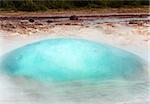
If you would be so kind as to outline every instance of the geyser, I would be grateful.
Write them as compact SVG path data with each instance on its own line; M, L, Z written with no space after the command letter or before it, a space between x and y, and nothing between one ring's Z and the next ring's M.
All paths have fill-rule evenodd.
M4 56L1 65L2 69L10 75L20 77L25 77L40 80L64 81L73 80L85 80L89 79L104 80L111 79L109 80L116 79L143 79L145 75L144 76L145 71L144 69L145 65L141 58L133 54L114 47L109 46L109 45L97 43L85 40L77 39L63 39L59 38L57 39L53 39L45 40L30 44L17 49L9 53Z

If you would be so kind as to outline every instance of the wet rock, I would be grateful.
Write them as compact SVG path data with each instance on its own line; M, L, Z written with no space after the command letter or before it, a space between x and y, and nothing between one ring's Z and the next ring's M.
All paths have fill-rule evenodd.
M70 15L70 20L78 20L78 17L74 15L72 15L71 17Z

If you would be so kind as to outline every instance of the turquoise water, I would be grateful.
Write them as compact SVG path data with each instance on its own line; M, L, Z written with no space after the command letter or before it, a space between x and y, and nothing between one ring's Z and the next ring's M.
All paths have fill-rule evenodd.
M9 75L17 77L22 77L43 81L64 81L85 80L118 80L122 79L133 80L141 80L146 79L145 64L143 60L137 56L133 54L123 50L104 44L97 43L90 41L78 39L64 39L58 38L60 39L53 39L45 40L34 43L32 43L17 49L5 55L1 63L1 69Z

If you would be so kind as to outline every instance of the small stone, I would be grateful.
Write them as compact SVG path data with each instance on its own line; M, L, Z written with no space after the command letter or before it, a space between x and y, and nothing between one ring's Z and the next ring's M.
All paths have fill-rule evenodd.
M54 21L50 20L45 21L48 23L52 23Z
M29 22L33 23L34 21L34 19L29 19Z
M70 15L70 20L78 20L78 17L74 15L72 15L71 17Z

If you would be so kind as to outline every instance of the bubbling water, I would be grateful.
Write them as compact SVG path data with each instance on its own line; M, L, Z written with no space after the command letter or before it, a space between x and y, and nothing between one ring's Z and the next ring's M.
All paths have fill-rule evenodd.
M109 80L122 79L137 80L141 80L146 79L146 75L145 68L146 70L146 65L142 59L135 55L126 51L117 48L104 44L97 43L86 40L78 39L65 39L60 38L56 39L50 39L41 41L24 46L4 55L1 64L1 69L5 69L3 71L12 76L29 78L42 81L55 81L53 82L62 81L87 80Z

